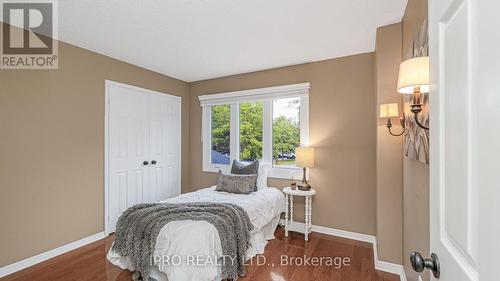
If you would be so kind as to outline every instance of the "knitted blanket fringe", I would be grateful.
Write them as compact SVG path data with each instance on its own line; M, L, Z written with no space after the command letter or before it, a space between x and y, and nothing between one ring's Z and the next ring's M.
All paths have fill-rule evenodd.
M247 213L243 208L234 204L226 203L196 202L198 203L187 203L171 204L167 203L139 204L131 207L122 214L117 222L113 250L123 257L129 257L135 269L133 276L134 281L150 280L149 275L157 237L162 227L172 221L192 220L197 221L205 221L212 224L218 231L222 248L223 257L221 261L222 266L221 279L237 280L239 276L245 276L246 270L244 265L246 251L250 246L250 232L253 228Z

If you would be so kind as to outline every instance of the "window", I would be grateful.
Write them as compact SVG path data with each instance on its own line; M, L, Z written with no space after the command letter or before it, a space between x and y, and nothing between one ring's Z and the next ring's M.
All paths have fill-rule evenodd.
M211 164L230 164L230 109L229 105L217 105L211 107Z
M202 135L203 149L203 170L210 172L224 171L229 172L233 159L245 162L257 160L273 164L269 176L273 177L290 179L291 177L300 178L303 170L295 165L295 148L302 145L308 145L309 134L308 129L309 118L308 101L309 83L298 84L235 92L200 96L200 102L203 109L202 119L203 129Z
M300 98L296 97L292 98L278 99L273 101L273 115L272 134L273 156L273 166L290 167L295 167L295 148L300 146L300 116L299 112L300 108Z
M239 161L250 162L255 160L262 159L263 155L263 102L248 102L248 103L239 103L240 114L239 118L240 122L239 128L240 134L239 138L240 146L240 152Z

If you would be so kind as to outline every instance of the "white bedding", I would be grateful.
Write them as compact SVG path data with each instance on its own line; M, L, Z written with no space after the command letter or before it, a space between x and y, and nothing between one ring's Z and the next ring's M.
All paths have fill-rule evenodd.
M252 246L247 252L247 259L263 252L268 240L273 239L273 234L282 212L284 212L285 198L281 191L275 188L265 188L247 195L222 192L215 191L215 186L184 194L162 201L172 203L207 202L235 203L245 209L254 227L251 233L251 240ZM157 238L154 254L155 256L176 257L198 256L205 257L221 257L222 253L219 235L215 227L207 222L186 220L187 221L177 221L169 223L162 228ZM152 268L152 276L159 281L171 280L176 281L205 281L219 280L220 266L215 264L201 265L188 264L184 261L179 265L177 260L174 265L170 262L160 264ZM124 269L134 270L128 258L124 258L110 250L107 257L110 262Z

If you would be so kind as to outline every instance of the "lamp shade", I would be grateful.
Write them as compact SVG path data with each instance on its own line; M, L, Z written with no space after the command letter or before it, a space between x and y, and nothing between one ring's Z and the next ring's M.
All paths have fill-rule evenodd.
M296 155L296 164L298 167L302 167L307 168L314 167L315 163L315 155L314 148L312 147L297 147L295 151Z
M380 107L380 118L388 118L397 117L399 116L398 109L398 104L396 103L393 103L389 104L381 104Z
M418 57L410 59L404 61L400 64L398 81L397 88L398 92L404 94L413 94L416 87L420 87L420 92L425 93L429 93L429 56L423 57Z

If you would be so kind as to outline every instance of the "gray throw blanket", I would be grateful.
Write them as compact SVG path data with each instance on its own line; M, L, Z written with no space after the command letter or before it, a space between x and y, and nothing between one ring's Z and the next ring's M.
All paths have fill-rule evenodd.
M244 264L246 251L250 246L250 232L253 228L247 213L244 209L234 204L226 203L210 203L199 202L195 203L189 203L171 204L167 203L141 204L130 207L120 217L117 223L113 250L123 257L129 257L135 268L133 280L149 280L150 267L152 266L153 255L157 237L162 227L172 221L191 220L209 222L216 228L219 234L223 254L222 267L222 279L230 279L237 280L239 276L244 276L246 272Z

